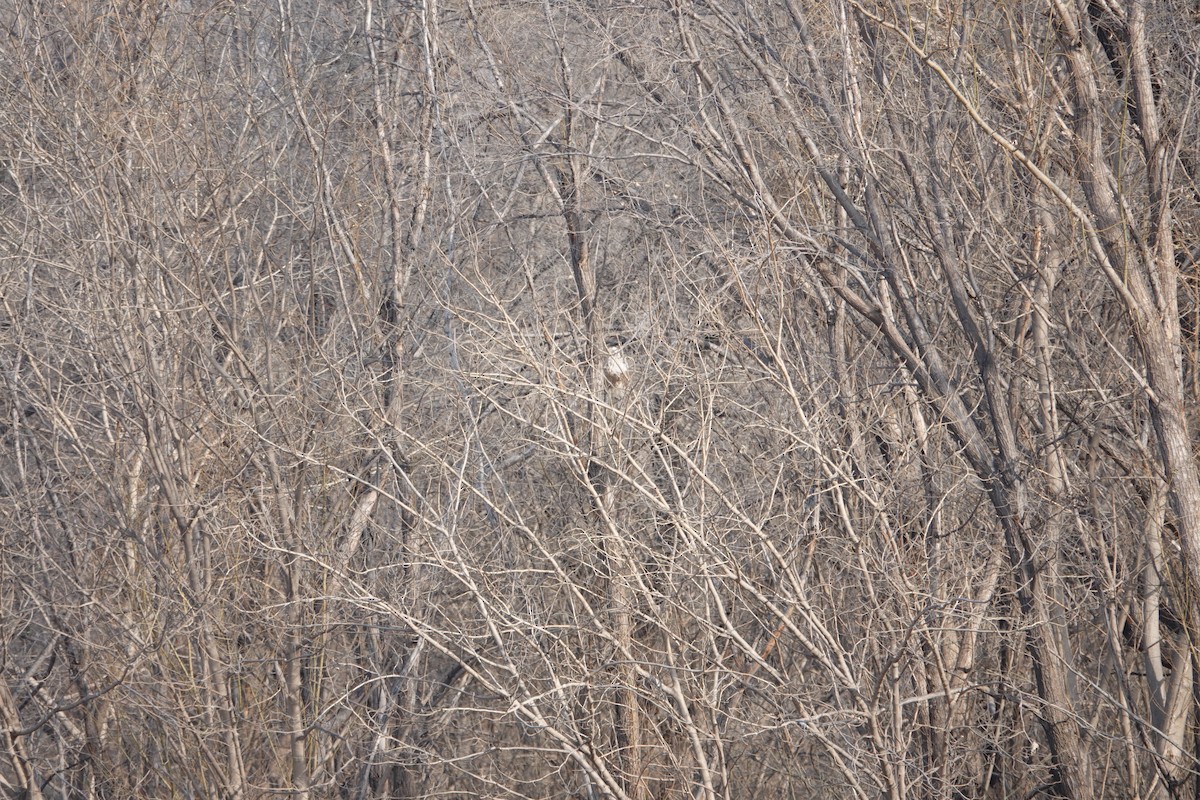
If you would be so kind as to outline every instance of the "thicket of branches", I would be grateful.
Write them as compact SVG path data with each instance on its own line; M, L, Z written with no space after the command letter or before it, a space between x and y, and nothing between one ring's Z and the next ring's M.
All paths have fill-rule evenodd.
M1196 462L1200 17L1192 3L1131 0L903 4L861 0L697 0L621 6L594 0L234 3L31 0L0 5L0 413L0 782L6 795L34 800L157 798L857 798L1194 797L1197 790L1197 589L1200 585L1200 474Z

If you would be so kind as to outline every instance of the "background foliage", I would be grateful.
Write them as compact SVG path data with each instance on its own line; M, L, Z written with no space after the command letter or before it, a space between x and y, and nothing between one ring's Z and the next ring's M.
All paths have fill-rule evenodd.
M7 795L25 798L855 798L1194 797L1197 590L1200 573L1200 476L1196 464L1199 17L1187 2L757 2L407 2L286 0L270 3L33 0L0 4L0 413L0 777Z

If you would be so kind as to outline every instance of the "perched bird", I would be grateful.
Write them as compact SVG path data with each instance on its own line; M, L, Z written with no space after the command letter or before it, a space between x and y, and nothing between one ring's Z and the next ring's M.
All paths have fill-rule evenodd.
M629 364L619 350L609 347L601 366L606 383L612 387L619 386L628 380Z

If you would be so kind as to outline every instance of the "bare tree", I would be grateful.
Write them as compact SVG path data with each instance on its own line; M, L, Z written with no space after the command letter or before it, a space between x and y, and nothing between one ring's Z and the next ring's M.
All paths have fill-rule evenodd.
M0 355L3 359L0 776L7 794L31 798L707 797L1174 797L1195 794L1195 602L1200 570L1196 420L1196 17L1178 3L949 4L701 2L630 8L595 2L350 4L281 0L261 5L6 4L0 118Z

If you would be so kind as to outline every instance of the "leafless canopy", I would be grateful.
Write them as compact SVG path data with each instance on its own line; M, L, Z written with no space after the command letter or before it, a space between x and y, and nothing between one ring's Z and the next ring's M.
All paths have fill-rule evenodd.
M30 800L505 798L856 798L1194 798L1199 790L1200 529L1197 398L1200 387L1200 11L1184 0L926 0L671 0L623 5L592 0L253 0L3 0L0 23L0 794Z

